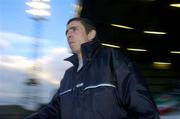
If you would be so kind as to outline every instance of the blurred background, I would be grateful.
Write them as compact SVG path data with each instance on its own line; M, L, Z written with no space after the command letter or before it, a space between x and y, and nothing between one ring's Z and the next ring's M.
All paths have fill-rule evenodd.
M179 31L180 21L180 0L105 0L101 1L95 0L0 0L0 119L20 119L34 112L49 102L58 87L66 69L72 65L71 64L62 60L71 55L65 36L66 23L71 17L78 16L86 17L92 20L95 24L102 44L107 46L116 48L130 56L131 59L137 64L148 82L149 86L159 110L162 119L176 119L180 118L180 49L178 41L180 37Z
M6 0L0 0L0 119L20 119L27 115L35 111L43 105L49 102L58 87L59 87L60 81L63 76L64 72L71 64L67 62L64 62L64 59L71 55L67 44L65 35L66 25L67 20L76 15L75 6L77 1L73 0Z

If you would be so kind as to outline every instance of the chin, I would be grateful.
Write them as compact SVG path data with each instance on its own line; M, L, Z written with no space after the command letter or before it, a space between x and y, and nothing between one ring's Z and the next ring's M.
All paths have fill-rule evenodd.
M81 51L77 50L72 50L71 49L72 53L77 54Z
M71 50L72 53L77 53L77 51L72 49Z

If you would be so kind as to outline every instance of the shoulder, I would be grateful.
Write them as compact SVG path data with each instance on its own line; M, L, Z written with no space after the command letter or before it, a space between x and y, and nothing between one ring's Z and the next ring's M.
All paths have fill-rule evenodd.
M65 71L64 76L62 80L63 80L72 75L75 69L75 68L76 67L72 66Z
M129 62L130 60L129 56L124 52L123 51L121 48L115 48L107 46L106 46L102 44L101 46L102 52L108 55L111 55L112 58L116 60L118 60L124 62Z
M132 60L127 53L126 53L120 48L114 48L102 45L101 48L103 53L107 55L106 56L108 55L108 57L111 57L111 61L114 62L112 63L118 66L120 66L120 65L127 69L131 70L135 68L133 67L137 67L135 61Z
M72 66L66 70L63 77L61 81L61 85L65 83L67 80L70 75L71 77L71 73L72 74L74 70L74 66Z

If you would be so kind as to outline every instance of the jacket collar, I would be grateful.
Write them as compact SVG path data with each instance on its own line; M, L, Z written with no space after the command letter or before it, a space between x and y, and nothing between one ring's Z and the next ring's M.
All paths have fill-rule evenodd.
M81 49L83 61L83 64L85 64L93 58L93 57L96 53L98 47L100 47L100 41L97 39L93 39L92 41L85 43L81 45ZM78 66L78 58L76 54L73 54L73 55L65 59L67 61L71 62L74 66Z

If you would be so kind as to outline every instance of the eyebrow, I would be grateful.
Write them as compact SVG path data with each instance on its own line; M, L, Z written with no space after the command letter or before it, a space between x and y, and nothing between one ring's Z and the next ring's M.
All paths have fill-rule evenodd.
M78 26L73 26L69 28L65 31L65 33L66 35L68 31L72 29L76 29L77 27Z

